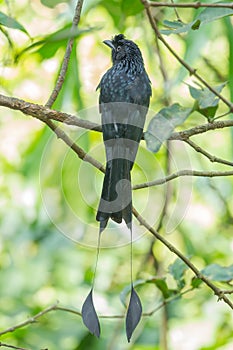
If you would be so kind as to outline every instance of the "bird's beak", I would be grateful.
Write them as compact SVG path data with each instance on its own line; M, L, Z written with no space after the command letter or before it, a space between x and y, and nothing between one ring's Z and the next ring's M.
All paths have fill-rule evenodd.
M111 48L111 49L115 50L115 46L113 44L111 40L105 40L102 42Z

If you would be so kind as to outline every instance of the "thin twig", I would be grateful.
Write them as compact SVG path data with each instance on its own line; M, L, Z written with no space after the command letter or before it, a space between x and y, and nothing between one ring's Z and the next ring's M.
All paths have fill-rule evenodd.
M216 96L224 102L229 108L229 112L233 112L233 104L223 96L219 93L212 87L198 74L196 69L193 68L184 61L169 44L164 38L161 34L158 28L153 16L151 12L150 5L153 4L146 0L141 0L141 1L145 8L147 13L148 18L150 22L151 26L155 33L157 37L166 47L175 58L180 62L182 66L184 66L189 73L194 76Z
M203 60L210 70L213 71L216 76L218 80L223 82L227 81L227 77L224 75L222 73L211 61L210 59L204 56L205 57L202 57Z
M233 126L233 120L223 120L215 122L203 124L180 132L173 132L169 139L172 140L186 140L192 136L207 132L208 131L229 127Z
M8 328L0 333L0 335L5 335L5 334L14 332L17 329L25 327L38 321L38 319L51 312L56 311L60 311L74 314L80 317L82 316L80 312L74 309L65 307L58 306L58 301L57 303L52 305L33 316L24 321L20 322L18 325ZM193 288L190 288L186 290L172 296L163 301L152 310L148 312L144 312L142 315L143 317L147 317L152 315L160 309L165 305L180 298L183 295L193 290ZM121 319L125 318L125 314L120 314L116 315L112 314L114 315L100 315L97 317L104 319ZM15 349L26 350L28 349L25 349L15 347ZM0 342L0 346L6 346L6 345ZM11 347L13 346L9 346L7 347Z
M218 177L233 176L233 171L227 171L223 172L219 171L207 171L187 170L180 170L163 178L156 180L135 185L133 188L134 190L141 189L149 187L161 185L179 177L187 176L202 177Z
M22 350L30 350L25 348L24 348L8 344L0 342L0 347L5 347L13 349Z
M189 3L177 3L159 2L155 2L147 1L148 6L155 7L162 7L181 8L193 8L198 9L203 7L216 8L229 8L233 9L233 3L212 3L214 4L208 3L202 3L198 1L197 2Z
M213 290L214 294L217 295L219 300L223 300L225 303L229 305L232 310L233 308L233 304L226 296L226 295L221 293L221 289L220 289L213 284L207 277L203 275L191 261L186 257L173 245L157 232L154 228L150 226L144 218L139 214L135 208L133 208L133 213L136 218L137 218L138 222L146 228L151 233L161 242L173 253L179 257L194 273L196 277L203 281L209 288Z
M228 204L228 199L224 192L223 193L221 188L218 188L209 178L208 184L210 187L215 193L223 204L224 206L225 212L225 216L221 215L221 219L230 224L232 224L233 222L233 217L231 213L230 204L229 202Z
M172 194L172 188L171 184L169 184L166 189L166 191L164 203L162 211L160 215L159 221L158 223L157 230L159 233L161 229L168 210L169 205ZM155 40L156 46L156 52L158 56L160 70L163 78L164 90L165 91L168 91L167 88L169 81L168 73L163 61L159 43L159 42L156 36ZM165 168L166 175L169 175L171 170L171 150L172 146L170 141L166 139L166 170ZM169 106L171 103L171 96L166 92L164 98L164 102L165 106ZM176 13L176 8L175 11Z
M176 15L178 21L182 22L182 21L176 8L177 7L174 7L174 11ZM173 5L174 3L175 5L174 0L171 0L171 2Z
M61 69L59 73L57 81L53 90L47 102L46 103L46 107L51 107L55 101L61 89L64 82L65 76L67 71L71 53L73 47L74 39L75 38L71 37L68 42L66 49L66 50L62 63ZM82 8L83 2L83 0L78 0L76 7L74 16L71 29L71 35L75 28L77 27L80 20L80 16Z
M233 166L233 162L217 157L211 154L199 146L194 142L189 139L185 140L185 142L190 146L197 152L203 155L207 158L213 163L218 163L230 166L232 167Z
M1 336L7 333L13 332L18 329L23 327L29 324L35 323L40 317L56 309L58 304L59 303L57 303L43 310L32 317L31 317L24 321L16 325L6 329L6 330L0 332L0 336Z
M221 293L224 294L233 294L233 290L221 290Z
M79 158L91 164L98 169L103 172L105 172L105 169L101 163L99 162L94 158L89 155L80 147L70 138L68 136L62 129L50 120L49 119L46 123L54 132L57 136L59 138L64 142L77 154Z

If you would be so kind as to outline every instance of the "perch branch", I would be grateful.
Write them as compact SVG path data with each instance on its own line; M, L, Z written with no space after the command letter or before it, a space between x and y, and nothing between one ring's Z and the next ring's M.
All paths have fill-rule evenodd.
M97 124L77 117L63 112L57 111L41 105L29 102L24 101L24 100L13 97L8 97L4 95L0 94L0 106L6 107L11 109L20 111L25 114L29 115L42 121L46 123L47 121L52 120L58 121L70 125L80 127L86 129L97 131L101 131L102 130L101 126Z
M79 127L90 130L101 132L102 128L99 124L79 118L73 115L63 112L57 111L41 105L25 101L14 97L10 97L0 94L0 106L6 107L11 109L20 111L25 114L29 115L42 121L46 123L48 120L52 120L56 121L70 125ZM169 139L170 140L186 140L195 135L207 132L208 131L220 129L233 126L233 120L223 120L204 124L182 131L178 132L173 132Z

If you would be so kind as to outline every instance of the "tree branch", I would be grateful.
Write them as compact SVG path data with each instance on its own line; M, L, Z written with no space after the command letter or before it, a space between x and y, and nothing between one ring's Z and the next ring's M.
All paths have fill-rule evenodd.
M45 106L51 108L57 97L62 87L68 67L68 65L73 46L74 40L74 38L70 38L67 45L65 54L63 60L60 72L59 73L57 81L53 90ZM81 9L82 11L83 0L78 0L76 7L71 29L71 34L78 25L78 24L80 20Z
M200 153L210 160L213 163L218 163L230 166L233 166L233 162L231 162L229 161L215 156L206 151L195 143L189 139L188 139L184 141L196 151L196 152Z
M46 123L54 132L57 136L57 137L61 139L77 154L80 159L87 162L91 164L98 169L103 172L105 172L105 169L101 163L99 162L94 158L89 155L80 147L70 138L68 136L64 131L50 120L49 119Z
M155 2L147 1L148 5L152 7L162 7L181 8L193 8L198 9L203 7L216 8L229 8L233 9L233 3L212 3L214 4L208 3L202 3L198 1L193 3L177 3L159 2Z
M141 189L149 187L161 185L179 177L189 176L200 177L210 177L210 178L214 177L218 177L233 176L233 171L227 171L223 172L219 171L207 171L187 170L180 170L163 178L156 180L135 185L133 188L134 190Z
M200 125L180 132L173 132L169 139L172 140L186 140L192 136L207 132L208 131L229 127L233 126L233 120L220 120L222 121L217 121L212 123L208 123Z
M149 20L152 28L158 39L163 43L173 56L177 59L180 64L186 68L190 74L194 76L216 96L222 101L229 107L229 112L233 112L233 104L224 97L213 88L198 74L196 69L193 68L184 61L168 43L161 34L158 28L153 16L151 12L151 7L150 9L151 3L147 0L141 0L141 1L145 8Z
M29 115L42 121L46 123L48 121L52 119L69 125L76 126L86 129L97 131L101 131L102 130L101 126L97 124L77 117L63 112L57 111L41 105L29 102L24 101L24 100L13 97L8 97L4 95L0 94L0 106L6 107L11 109L20 111L25 114Z
M15 346L8 344L0 342L0 347L5 347L13 349L22 350L28 350L28 349L20 347ZM46 350L48 349L43 349Z
M197 269L195 265L191 263L191 261L187 258L173 245L157 232L154 228L150 226L144 218L139 214L135 208L133 208L133 213L141 225L148 229L149 232L151 233L161 242L173 253L179 257L189 268L193 271L197 278L201 279L209 288L213 290L214 294L217 295L219 300L223 300L225 303L229 305L232 310L233 308L233 304L225 294L220 291L222 290L217 287L206 277Z
M86 129L101 132L102 128L99 124L79 118L73 115L63 112L57 111L41 105L25 101L14 97L10 97L0 94L0 106L6 107L11 109L20 111L25 114L29 115L42 121L46 122L51 119L57 121L64 123L68 125L77 126ZM169 139L170 140L186 140L191 137L212 130L220 129L233 126L233 120L224 120L218 121L212 123L208 123L201 125L183 131L177 132L173 132Z
M29 324L34 323L41 317L47 313L52 311L56 309L58 304L58 303L55 304L43 310L32 317L31 317L24 321L16 325L6 329L6 330L0 332L0 336L1 336L7 333L11 333L18 329L23 327Z

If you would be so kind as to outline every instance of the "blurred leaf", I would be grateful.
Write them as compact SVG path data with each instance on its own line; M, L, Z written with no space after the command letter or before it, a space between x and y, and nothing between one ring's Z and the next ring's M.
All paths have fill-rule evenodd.
M175 34L179 34L187 32L191 29L194 22L193 22L186 24L180 21L175 21L171 22L171 21L166 20L162 23L167 27L172 29L168 29L160 30L161 33L165 35Z
M191 28L194 30L195 30L199 29L201 22L199 19L197 20L192 24Z
M195 277L193 279L192 277L191 285L193 288L197 288L204 282L200 279Z
M51 136L51 132L48 128L44 127L34 134L29 145L25 150L23 154L23 161L21 167L21 173L28 178L36 174L37 175L39 170L40 164L38 161L41 157L43 153L44 148L48 141Z
M82 316L82 318L85 325L89 330L91 333L97 337L101 336L100 335L100 326L99 321L93 302L93 298L92 296L93 290L92 288L86 299L82 307L82 312L81 310Z
M89 333L85 335L82 339L78 346L78 347L75 348L75 350L81 350L92 349L96 348L95 346L96 338L95 338Z
M198 15L197 19L199 19L202 24L205 24L216 20L224 17L233 15L233 9L227 8L213 8L207 7ZM219 4L222 2L218 2Z
M193 108L203 115L208 119L210 119L214 117L218 107L219 98L211 91L207 88L203 88L199 89L192 87L194 86L189 86L190 95L196 100L196 102ZM218 86L213 87L219 94L225 86L226 82Z
M142 307L139 296L137 294L132 285L131 290L131 292L129 305L126 316L126 329L127 339L129 343L131 338L131 337L141 318L142 311Z
M23 32L29 36L28 32L27 31L24 27L24 26L19 23L18 21L11 17L7 15L0 11L0 25L10 28L19 30Z
M185 272L188 268L186 264L179 258L177 258L173 264L169 265L168 270L169 272L173 277L176 280L178 288L181 289L183 288L185 284L184 279L184 274Z
M154 278L150 280L150 282L155 284L157 288L161 291L164 298L165 299L169 298L173 293L174 295L174 291L173 291L169 289L165 280L166 279L158 278Z
M184 56L183 57L184 61L191 65L195 63L196 59L200 57L202 53L202 49L206 47L207 42L212 39L213 32L209 30L208 26L204 26L201 31L194 30L190 30L187 34L183 43L185 46ZM187 70L184 66L180 65L179 71L175 78L174 83L174 85L180 84L188 74Z
M140 1L134 1L133 5L132 2L132 0L123 0L121 5L122 11L126 16L130 16L135 15L143 11L144 7Z
M16 59L17 60L25 53L29 51L33 50L41 55L41 57L48 59L48 58L53 57L57 50L62 47L66 47L67 44L67 40L72 38L76 38L83 34L84 33L89 33L90 31L97 30L97 27L93 28L84 29L80 29L76 28L76 29L71 31L71 24L69 24L57 31L39 40L28 46L18 53ZM37 48L40 47L39 49Z
M166 20L163 22L166 27L171 28L166 30L161 30L161 33L166 35L175 34L179 34L187 32L192 29L193 30L197 30L202 25L216 20L224 17L233 15L233 9L227 8L207 8L200 12L199 14L192 22L188 23L184 23L180 21L176 21L172 22Z
M200 272L208 278L214 281L227 282L233 280L233 265L227 266L229 267L224 267L217 264L211 264L207 266Z
M144 136L148 147L151 151L157 153L160 148L163 142L169 138L176 126L180 125L185 121L192 111L192 108L187 108L180 106L177 102L171 106L161 109L158 113L150 122L147 130Z
M230 91L230 100L233 101L233 38L232 23L230 18L228 17L224 19L224 20L226 32L226 39L228 43L229 47L228 67L228 74L229 84L228 84ZM231 136L231 149L233 149L233 132L232 128L230 128ZM233 118L233 114L231 112L230 117L231 118Z
M121 1L117 0L105 1L107 0L102 0L101 3L101 4L107 11L109 15L112 19L116 28L121 32L123 33L125 28L125 15L122 10L121 3Z
M49 7L50 8L54 8L57 4L62 3L69 3L69 1L67 0L41 0L41 3L45 6Z

